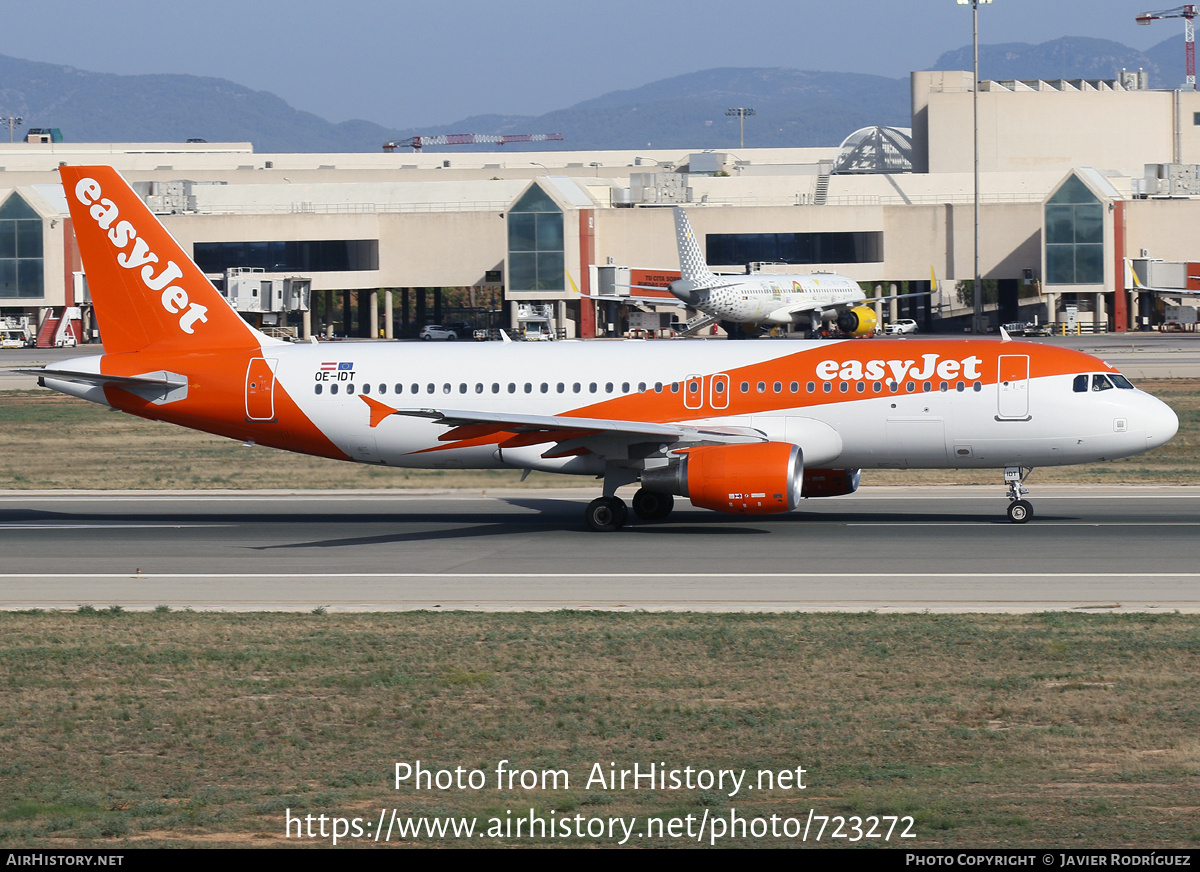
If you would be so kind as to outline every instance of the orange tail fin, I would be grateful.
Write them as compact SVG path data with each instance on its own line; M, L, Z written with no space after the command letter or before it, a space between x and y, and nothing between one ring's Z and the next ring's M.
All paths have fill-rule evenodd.
M80 167L62 166L60 172L106 353L134 352L148 347L194 351L227 348L247 348L276 343L243 321L115 169L105 166Z

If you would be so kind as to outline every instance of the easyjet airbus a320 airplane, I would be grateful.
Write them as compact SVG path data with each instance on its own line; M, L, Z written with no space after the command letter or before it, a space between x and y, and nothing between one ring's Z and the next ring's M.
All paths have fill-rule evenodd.
M1024 522L1033 514L1021 482L1031 467L1082 463L1136 454L1167 442L1178 429L1170 407L1134 387L1112 367L1086 354L1050 346L995 340L752 341L748 342L663 341L452 344L290 344L263 336L240 318L119 175L109 167L62 167L61 174L106 352L37 370L46 387L135 414L270 447L360 463L421 468L517 468L603 477L603 494L585 510L593 530L615 530L628 518L617 488L639 482L632 509L646 522L666 518L677 494L716 511L751 514L789 511L803 498L853 493L862 468L1003 468L1013 521Z

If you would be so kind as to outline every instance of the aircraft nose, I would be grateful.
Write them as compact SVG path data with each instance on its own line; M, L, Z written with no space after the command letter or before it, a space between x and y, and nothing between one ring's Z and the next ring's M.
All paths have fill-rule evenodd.
M1147 448L1154 448L1164 444L1174 437L1178 430L1178 417L1171 407L1154 397L1154 402L1144 414L1144 419L1147 442Z

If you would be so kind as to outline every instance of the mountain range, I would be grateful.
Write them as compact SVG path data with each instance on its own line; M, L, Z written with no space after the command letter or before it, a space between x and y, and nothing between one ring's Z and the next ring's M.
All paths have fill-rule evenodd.
M730 106L754 107L757 114L745 120L746 145L760 147L834 146L857 128L869 125L909 126L909 78L782 69L732 68L711 69L661 80L634 89L616 91L538 116L478 115L438 127L396 130L362 119L336 123L294 108L273 93L252 90L223 79L183 75L120 75L99 73L0 55L0 113L23 116L26 126L60 128L69 142L182 142L189 138L252 142L257 152L367 152L379 150L384 142L443 133L562 133L564 142L530 144L529 149L737 148L738 120L724 115ZM980 46L980 76L991 79L1114 79L1121 69L1145 69L1152 88L1175 88L1183 78L1183 39L1178 35L1142 52L1109 40L1067 37L1036 45L1021 43ZM929 69L972 69L971 46L943 54Z

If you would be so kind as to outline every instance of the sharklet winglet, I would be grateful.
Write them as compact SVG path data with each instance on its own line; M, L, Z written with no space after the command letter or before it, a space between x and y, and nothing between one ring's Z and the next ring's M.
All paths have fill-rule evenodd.
M360 398L366 403L370 411L370 417L369 428L376 428L383 420L397 412L397 410L383 403L364 395L360 394Z

